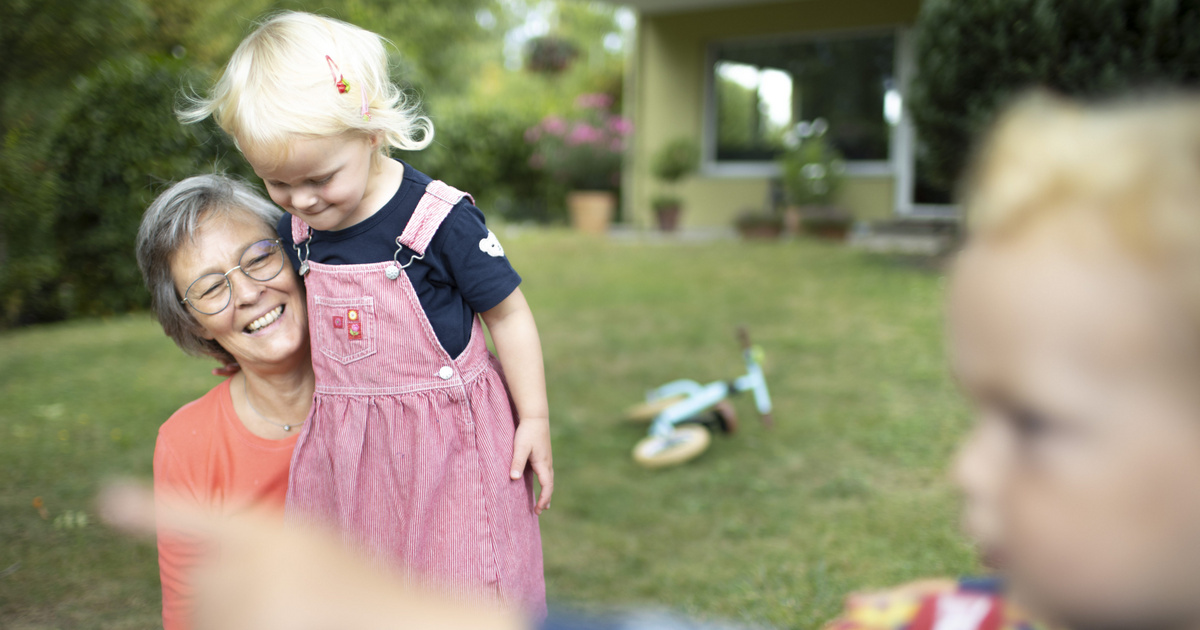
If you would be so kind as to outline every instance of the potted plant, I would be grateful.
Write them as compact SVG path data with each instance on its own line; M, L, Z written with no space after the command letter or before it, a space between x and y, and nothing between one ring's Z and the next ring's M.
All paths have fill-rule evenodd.
M529 163L536 169L544 171L568 189L567 200L572 226L581 231L592 233L606 233L617 205L615 190L619 187L621 162L632 126L627 119L609 112L614 100L608 94L582 94L576 100L573 115L569 117L550 115L526 131L524 139L536 147Z
M827 238L844 239L854 218L831 201L841 185L844 172L844 160L827 139L828 123L819 118L811 122L800 122L784 138L787 148L780 160L783 183L788 203L784 222L792 232L800 228L806 233Z
M671 232L677 229L683 203L675 188L679 182L696 171L699 159L699 146L691 137L680 137L669 142L660 148L653 157L651 167L652 173L664 186L668 191L657 195L652 202L657 224L661 231Z
M735 227L741 236L748 239L776 239L783 233L784 227L783 220L776 212L753 209L744 210L736 216L734 223Z

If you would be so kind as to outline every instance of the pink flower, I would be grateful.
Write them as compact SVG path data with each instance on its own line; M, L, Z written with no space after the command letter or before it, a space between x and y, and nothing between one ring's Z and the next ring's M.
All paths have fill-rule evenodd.
M541 170L545 165L545 158L540 154L536 153L531 155L528 161L530 166L536 170Z
M586 123L578 123L572 129L565 139L565 143L569 146L577 146L583 144L593 144L599 142L603 137L602 132L594 127Z
M612 105L613 99L608 94L602 93L586 93L578 96L575 102L576 107L584 109L607 109Z
M524 138L526 142L531 144L536 142L540 139L541 135L541 130L537 125L526 130L524 134Z
M610 144L610 150L615 153L619 153L624 151L624 142L620 139L613 139Z
M619 135L624 136L632 132L633 128L632 123L626 118L618 116L615 116L609 119L608 126L610 130Z
M567 124L565 120L558 116L547 116L541 123L541 128L549 134L561 136L567 129Z

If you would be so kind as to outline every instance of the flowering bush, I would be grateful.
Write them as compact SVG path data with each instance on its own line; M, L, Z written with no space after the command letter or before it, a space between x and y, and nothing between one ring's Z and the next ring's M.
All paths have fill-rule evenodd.
M575 190L605 190L614 189L619 186L621 161L632 126L627 119L611 113L612 98L606 94L583 94L575 100L576 117L547 116L538 124L526 130L525 139L536 148L529 162L533 168L547 172L556 180Z
M828 205L839 186L844 172L844 163L841 156L824 137L829 127L824 119L819 118L810 123L806 121L799 123L785 135L784 140L787 149L781 159L783 182L790 203L797 206L816 205Z

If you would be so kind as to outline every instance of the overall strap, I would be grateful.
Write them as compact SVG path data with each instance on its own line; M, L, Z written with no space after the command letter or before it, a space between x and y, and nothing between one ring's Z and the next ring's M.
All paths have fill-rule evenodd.
M310 266L308 262L309 252L309 246L307 242L310 238L312 233L311 227L295 215L291 215L291 227L293 242L293 247L295 250L300 264L298 272L302 277L307 275L310 270Z
M438 180L434 180L427 187L404 231L397 239L398 243L408 247L416 252L418 256L422 256L436 232L453 207L464 197L473 200L468 194L458 190Z
M301 219L295 215L291 215L291 227L293 242L294 245L302 245L311 235L311 228Z

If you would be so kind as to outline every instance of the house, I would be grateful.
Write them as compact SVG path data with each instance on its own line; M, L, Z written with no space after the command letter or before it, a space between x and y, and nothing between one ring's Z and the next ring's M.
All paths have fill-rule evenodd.
M625 107L638 132L624 175L624 218L639 227L653 225L652 198L664 191L650 173L650 159L665 143L682 136L698 139L702 147L701 170L677 188L686 205L683 225L691 227L729 226L740 210L765 207L772 192L771 181L780 173L773 160L782 147L783 135L800 123L824 119L830 138L846 157L846 180L839 194L839 204L863 220L890 219L899 216L945 216L953 210L916 199L915 138L903 104L906 84L914 71L911 28L918 13L921 0L622 0L639 13L637 34L627 69Z

